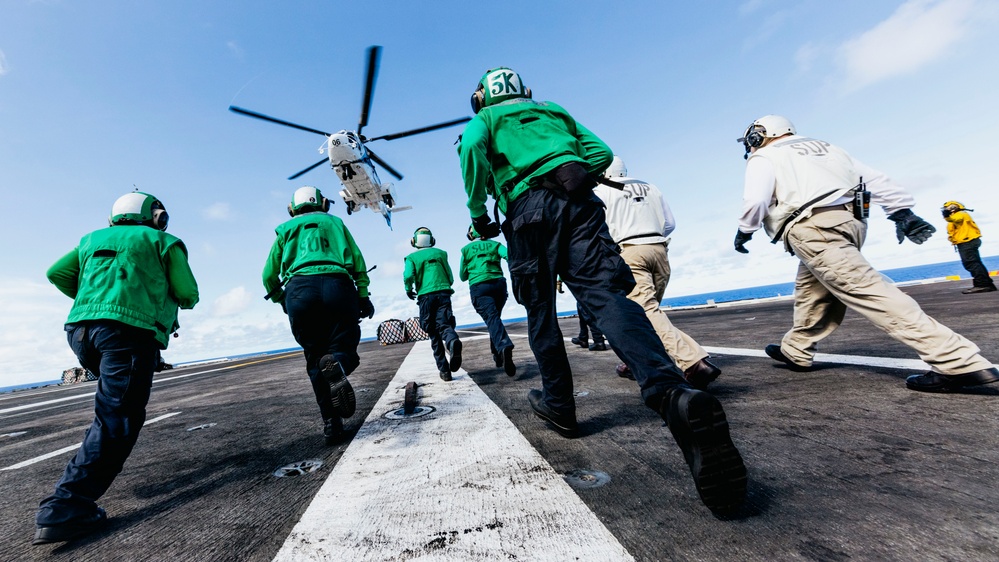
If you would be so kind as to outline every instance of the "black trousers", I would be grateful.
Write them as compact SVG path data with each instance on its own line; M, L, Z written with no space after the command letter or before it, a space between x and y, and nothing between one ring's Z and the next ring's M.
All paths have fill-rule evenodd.
M960 243L956 245L963 267L973 276L973 286L978 287L994 287L994 283L989 275L988 270L982 261L980 256L979 249L981 245L981 239L977 238L966 242Z
M36 516L37 526L52 526L93 515L97 508L97 500L104 494L121 471L135 444L145 420L153 375L159 353L158 345L152 332L109 320L97 320L66 325L67 339L81 366L98 376L95 395L95 418L85 434L80 448L67 465L52 495L42 501Z
M641 306L626 297L636 283L630 270L619 254L606 226L602 202L588 189L571 197L547 180L546 186L538 186L524 193L509 204L503 229L507 242L514 297L527 309L529 340L542 376L544 402L558 413L574 412L573 384L571 370L556 315L555 300L555 277L560 276L579 302L589 311L611 343L612 349L634 372L645 402L650 408L657 409L664 393L675 386L686 383L682 373L668 355Z
M331 354L349 376L359 365L357 350L361 333L359 322L359 297L352 279L346 275L299 275L291 278L286 287L285 303L293 335L298 343L303 347L308 373L322 417L325 421L337 415L333 407L328 383L320 373L319 362L324 355Z
M451 372L445 352L445 346L458 338L455 328L456 322L453 313L449 291L439 291L418 296L417 302L420 313L420 324L424 331L428 334L432 350L439 372Z
M490 349L494 356L513 346L500 316L508 298L506 282L504 278L497 278L470 285L469 290L473 307L482 318L486 325L490 336Z

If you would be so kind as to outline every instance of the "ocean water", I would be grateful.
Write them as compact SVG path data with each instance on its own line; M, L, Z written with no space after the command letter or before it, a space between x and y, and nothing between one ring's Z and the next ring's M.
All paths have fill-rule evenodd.
M671 307L706 305L709 299L717 303L792 295L794 286L792 282L770 285L668 298L664 299L662 305ZM880 272L897 283L954 276L959 276L966 279L970 277L959 261L953 261L910 267L885 270ZM996 271L999 267L999 256L983 257L983 262L990 271Z

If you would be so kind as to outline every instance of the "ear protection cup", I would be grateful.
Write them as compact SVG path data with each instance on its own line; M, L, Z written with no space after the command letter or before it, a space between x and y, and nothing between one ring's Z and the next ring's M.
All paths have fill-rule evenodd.
M165 231L168 225L169 217L168 213L164 209L160 209L153 212L152 226L158 230Z
M471 96L471 105L473 113L477 114L481 110L484 105L484 88L480 82L478 86Z
M755 148L759 148L764 143L765 139L764 134L758 130L754 130L746 135L746 143L751 147Z
M533 99L533 97L531 89L529 87L525 87L524 89L525 91L526 97L529 98Z
M152 215L151 224L152 227L158 230L165 231L167 228L169 220L169 216L161 202L155 201L151 206Z
M294 217L295 216L292 204L290 202L287 207L288 214L292 217Z

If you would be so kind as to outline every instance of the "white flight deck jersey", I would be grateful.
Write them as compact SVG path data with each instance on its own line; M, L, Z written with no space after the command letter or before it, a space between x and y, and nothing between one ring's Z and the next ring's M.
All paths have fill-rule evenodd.
M667 236L675 229L675 220L671 211L662 194L655 185L632 178L617 177L612 180L625 185L623 190L598 183L593 192L603 201L606 207L606 221L611 235L615 242L620 245L654 244L668 242Z
M739 221L739 231L747 233L755 232L769 220L770 213L785 209L775 202L781 201L779 194L795 187L798 179L792 175L796 170L788 164L780 179L776 173L780 162L777 151L767 153L769 146L756 151L750 158L746 168L743 202L743 213ZM899 210L911 208L916 204L911 194L885 174L847 155L850 165L857 175L857 182L861 176L867 189L871 194L871 205L881 206L887 216ZM811 210L848 203L853 199L848 188L837 198L827 197L812 206ZM801 166L816 159L799 158ZM803 141L819 142L819 146L831 146L826 143L809 139ZM802 214L799 219L811 215L809 211ZM808 202L807 198L801 197L802 202ZM802 139L802 137L789 137L789 139ZM765 158L754 158L762 154ZM779 225L781 221L770 221ZM835 149L839 152L846 153L840 149ZM847 183L854 180L847 178ZM783 184L780 189L776 184Z
M770 203L767 215L763 222L764 229L772 239L792 213L817 197L826 194L789 222L780 235L780 240L794 223L811 215L812 209L829 205L859 185L860 176L848 154L841 149L827 142L797 135L793 135L773 142L755 151L748 159L761 158L769 160L773 166L775 177L774 200Z

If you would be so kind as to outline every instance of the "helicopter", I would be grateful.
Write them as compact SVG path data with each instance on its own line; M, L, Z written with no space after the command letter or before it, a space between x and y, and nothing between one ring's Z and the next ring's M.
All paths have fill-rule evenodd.
M409 210L411 206L397 206L393 183L382 183L373 164L378 165L399 181L404 177L368 148L365 144L378 140L392 140L467 123L472 117L466 117L406 131L368 138L361 133L367 124L382 50L382 46L371 46L366 51L367 65L364 94L357 130L344 130L332 133L304 126L232 105L228 108L232 112L316 134L322 135L327 138L319 148L319 154L327 154L323 159L292 175L287 179L294 180L327 162L337 175L343 187L339 193L345 204L348 216L364 206L382 215L391 230L391 212Z

